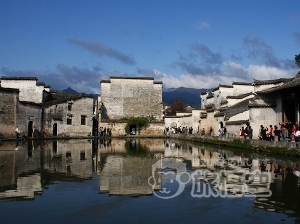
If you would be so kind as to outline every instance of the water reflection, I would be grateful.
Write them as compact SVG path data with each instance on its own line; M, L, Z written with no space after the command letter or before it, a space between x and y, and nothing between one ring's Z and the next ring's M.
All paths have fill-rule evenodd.
M100 176L99 193L106 193L110 195L130 195L134 196L145 195L152 195L157 191L161 197L162 192L172 190L177 194L181 181L185 185L193 185L201 187L208 184L217 191L228 192L228 194L237 196L241 193L235 186L241 186L242 181L246 181L249 194L253 193L259 195L262 185L254 185L255 180L251 178L251 172L257 169L261 172L269 174L271 178L269 189L272 193L270 197L257 197L254 201L253 208L267 211L284 213L288 216L299 216L300 200L300 190L298 178L293 174L292 168L298 167L297 161L288 160L243 152L182 142L169 139L98 139L100 140L37 141L15 142L1 142L0 149L0 199L34 199L37 194L42 195L43 191L59 181L80 182L93 179L93 174ZM184 164L189 175L188 180L182 180L183 175L174 176L174 170L164 166L159 162L174 157L179 164ZM192 174L199 174L196 185L191 178ZM214 183L216 176L221 174L219 184ZM157 169L153 171L153 166L159 164ZM191 191L189 196L192 197ZM173 180L177 180L176 184Z

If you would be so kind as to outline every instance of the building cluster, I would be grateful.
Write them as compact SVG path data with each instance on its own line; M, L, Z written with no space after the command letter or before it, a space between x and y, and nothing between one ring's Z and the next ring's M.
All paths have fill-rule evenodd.
M130 126L130 133L153 136L164 134L164 130L193 130L193 133L216 135L220 135L220 129L226 129L226 135L239 136L241 128L251 126L253 131L253 138L258 138L260 126L267 127L281 123L298 124L299 120L300 72L295 77L270 80L255 80L251 83L235 82L230 85L219 84L216 88L200 94L201 108L194 108L189 112L179 112L174 116L164 116L162 97L162 81L155 81L153 77L112 77L108 80L100 80L101 94L95 99L92 95L82 94L68 94L50 90L50 86L38 81L36 77L2 77L0 88L0 123L3 128L0 131L0 135L8 137L15 136L16 127L27 136L32 137L36 135L51 136L98 136L100 128L109 130L112 136L125 136L126 118L131 117L148 117L151 122L147 127L137 133L135 125Z
M146 135L153 135L162 134L164 125L163 120L162 89L162 82L154 81L154 78L144 77L137 78L127 77L111 77L110 80L102 80L100 84L102 92L95 100L92 95L82 94L69 94L56 91L51 91L50 86L38 81L37 77L2 77L0 88L0 123L2 128L0 131L0 136L5 137L16 137L16 130L29 137L41 136L45 137L52 136L99 136L101 130L109 130L109 133L116 136L125 135L125 127L127 123L122 119L127 117L138 116L148 117L157 122L148 126L141 134ZM137 127L129 127L133 130Z
M258 138L261 125L265 127L273 126L277 125L279 127L281 123L290 124L287 126L299 125L299 120L300 72L294 78L284 78L269 80L255 80L251 83L239 82L233 82L232 85L224 85L220 84L215 88L209 91L200 94L201 105L201 109L193 109L191 113L179 113L175 116L167 117L165 119L166 126L171 127L178 127L191 126L195 132L220 136L220 130L226 129L226 134L232 136L239 136L242 128L251 127L253 131L253 138Z
M38 79L34 77L1 77L0 96L0 122L1 126L0 135L6 137L15 137L16 127L18 127L19 132L29 137L33 137L36 135L51 136L66 135L70 136L85 135L91 132L91 128L93 124L94 111L93 110L94 101L92 96L84 94L79 94L75 95L69 94L64 94L50 90L50 86L38 81Z

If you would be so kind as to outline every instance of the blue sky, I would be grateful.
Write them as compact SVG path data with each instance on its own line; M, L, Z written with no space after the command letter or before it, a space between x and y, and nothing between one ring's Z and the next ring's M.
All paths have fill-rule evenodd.
M221 84L230 84L234 81L250 82L254 79L260 80L293 77L299 69L294 61L294 56L300 53L300 0L105 0L18 0L0 0L0 68L1 76L32 76L58 90L70 87L80 92L99 93L100 80L105 80L112 76L150 76L164 83L164 88L188 87L195 88L213 88Z

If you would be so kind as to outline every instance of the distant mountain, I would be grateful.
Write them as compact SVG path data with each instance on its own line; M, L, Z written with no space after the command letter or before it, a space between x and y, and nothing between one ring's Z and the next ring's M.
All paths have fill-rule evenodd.
M180 98L186 102L186 103L194 108L200 108L201 104L200 97L200 93L203 92L207 91L207 89L200 89L190 88L180 87L178 88L174 88L163 90L162 95L163 100L163 104L167 105L171 103L174 99L179 98ZM62 92L67 93L74 94L78 94L78 92L69 87L66 89L62 90ZM95 99L96 97L97 99L97 94L93 94Z
M62 90L62 92L67 93L74 94L78 94L78 92L69 87L66 89Z
M183 100L188 104L194 108L200 108L201 104L200 97L200 93L203 92L207 91L207 89L200 89L190 88L180 87L178 88L173 88L165 90L163 90L162 96L164 105L165 104L169 104L173 100L177 98L181 98Z
M71 88L69 86L68 88L61 91L61 92L71 94L81 94ZM94 99L97 99L98 98L98 94L89 94L87 95L92 95ZM83 94L85 94L84 92Z

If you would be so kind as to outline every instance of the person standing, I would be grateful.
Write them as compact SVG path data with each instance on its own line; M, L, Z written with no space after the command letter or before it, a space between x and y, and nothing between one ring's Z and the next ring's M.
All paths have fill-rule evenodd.
M270 141L274 141L274 129L271 124L270 127L268 134L269 135L269 139Z
M289 136L288 133L288 131L285 126L284 126L282 130L282 136L281 141L284 141L285 142Z
M276 141L280 141L281 131L282 133L281 129L278 129L278 128L275 124L274 129L275 139Z
M17 125L15 131L16 137L18 140L19 136L20 131Z
M252 139L253 137L253 130L250 125L248 128L248 135L249 139Z
M227 129L224 125L223 132L223 136L225 136L225 138L227 133Z

